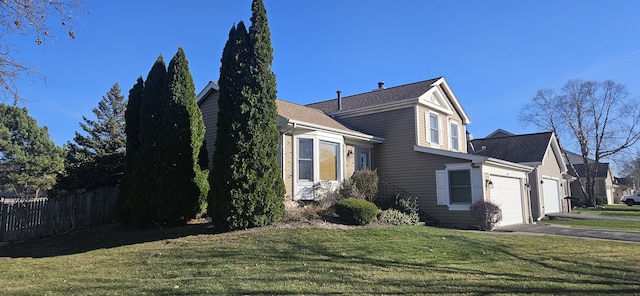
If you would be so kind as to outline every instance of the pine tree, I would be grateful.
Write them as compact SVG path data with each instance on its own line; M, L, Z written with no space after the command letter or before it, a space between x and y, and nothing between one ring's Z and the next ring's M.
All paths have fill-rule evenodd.
M0 103L0 188L7 187L14 190L17 196L21 198L37 197L39 192L50 188L56 181L55 177L63 168L63 151L51 141L46 127L39 127L35 119L29 115L26 108L11 107Z
M209 214L213 217L215 225L221 229L239 229L267 225L284 217L284 185L278 169L277 158L278 132L276 128L277 112L275 101L276 97L276 85L275 76L271 70L273 54L265 8L262 1L257 0L252 3L252 24L248 34L242 22L231 29L227 43L224 48L219 82L220 90L217 139L211 183L212 189L210 196Z
M119 219L128 223L131 216L128 212L128 203L125 201L131 198L131 191L133 186L136 186L136 183L132 176L136 158L139 147L140 109L144 87L144 81L140 76L136 83L129 92L129 97L125 114L125 118L126 148L124 174L119 190L118 209Z
M171 224L183 222L194 217L200 210L200 205L208 190L206 185L207 175L200 169L199 156L205 133L202 115L196 103L195 87L183 49L179 48L177 52L170 62L168 68L165 98L166 103L162 123L160 138L158 148L162 153L157 162L161 174L157 178L162 181L158 186L160 190L154 198L155 210L157 214L158 222Z
M127 103L118 84L116 82L107 93L99 102L97 107L92 110L95 120L83 116L83 122L79 122L84 133L76 131L73 141L66 144L65 173L59 176L58 184L54 187L58 190L64 189L68 190L89 189L117 185L122 177L124 169L124 158L126 146L125 125L125 111Z

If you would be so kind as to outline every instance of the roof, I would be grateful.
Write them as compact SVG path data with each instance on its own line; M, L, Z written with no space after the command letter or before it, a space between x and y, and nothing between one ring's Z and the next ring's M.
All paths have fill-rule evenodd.
M440 78L436 78L427 80L394 87L373 90L369 92L349 96L341 97L342 105L342 111L358 109L371 106L380 105L411 98L417 98L432 88L434 84ZM338 102L337 98L321 102L309 104L307 106L321 110L328 114L338 111Z
M278 99L276 100L278 115L287 119L297 121L309 123L328 127L339 130L348 131L355 131L348 128L327 115L321 111L316 109Z
M309 104L305 106L321 110L327 114L335 114L353 110L365 109L376 106L393 105L391 104L413 99L417 100L421 96L433 88L441 85L443 89L451 99L453 106L460 114L465 124L468 124L470 121L446 82L443 76L431 79L388 88L380 87L369 92L349 96L341 97L341 108L339 108L339 102L337 98L320 102Z
M576 171L581 177L585 177L586 176L585 165L583 164L576 164L572 165L575 167L575 172L571 166L567 166L568 173L572 176L576 177ZM598 163L597 170L597 175L594 177L599 177L606 178L609 172L609 163Z
M293 125L304 126L308 128L330 130L341 133L347 136L381 143L385 139L362 133L356 130L350 129L332 118L320 110L278 99L276 101L278 115L287 121L288 123Z
M473 148L467 150L472 154L491 157L517 163L529 163L542 162L553 134L551 131L541 133L518 135L476 139L470 141Z
M488 135L486 138L493 138L510 136L514 136L515 134L512 133L502 129L497 129L497 130Z

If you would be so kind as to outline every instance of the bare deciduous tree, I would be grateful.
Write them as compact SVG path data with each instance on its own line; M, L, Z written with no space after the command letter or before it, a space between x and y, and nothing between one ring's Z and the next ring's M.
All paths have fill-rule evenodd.
M549 89L539 90L531 102L524 106L520 113L519 119L524 125L532 124L542 129L553 131L566 143L575 145L579 148L585 170L585 176L577 176L586 178L586 188L581 185L582 194L587 198L587 204L595 205L595 180L598 168L597 163L631 147L640 140L640 109L636 102L627 99L628 94L625 86L610 80L600 82L575 79L566 82L559 92ZM573 167L573 163L568 164Z
M54 35L52 31L53 27L59 24L71 38L75 38L74 28L76 15L80 10L82 0L0 0L0 87L1 97L0 101L4 102L10 98L15 106L22 99L18 93L17 81L24 76L36 77L42 77L32 66L22 63L14 54L16 47L6 40L11 36L24 35L33 35L35 44L40 45L49 40L53 40Z

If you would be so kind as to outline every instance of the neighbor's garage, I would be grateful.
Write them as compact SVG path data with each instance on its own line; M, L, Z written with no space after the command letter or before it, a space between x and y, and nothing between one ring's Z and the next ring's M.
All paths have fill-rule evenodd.
M543 177L542 182L543 191L544 197L544 214L552 213L556 213L561 212L560 204L559 189L559 185L558 180L547 178Z
M491 176L492 188L490 188L490 198L491 202L499 206L502 210L502 221L498 226L502 226L525 223L523 207L521 179L519 178L506 177L502 176Z

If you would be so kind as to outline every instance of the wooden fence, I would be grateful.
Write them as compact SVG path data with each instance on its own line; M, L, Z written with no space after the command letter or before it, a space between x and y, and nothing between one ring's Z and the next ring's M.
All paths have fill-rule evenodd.
M21 241L51 236L113 223L116 218L118 187L106 187L83 193L71 194L65 197L53 199L38 199L26 201L4 202L0 204L0 242L6 242Z

